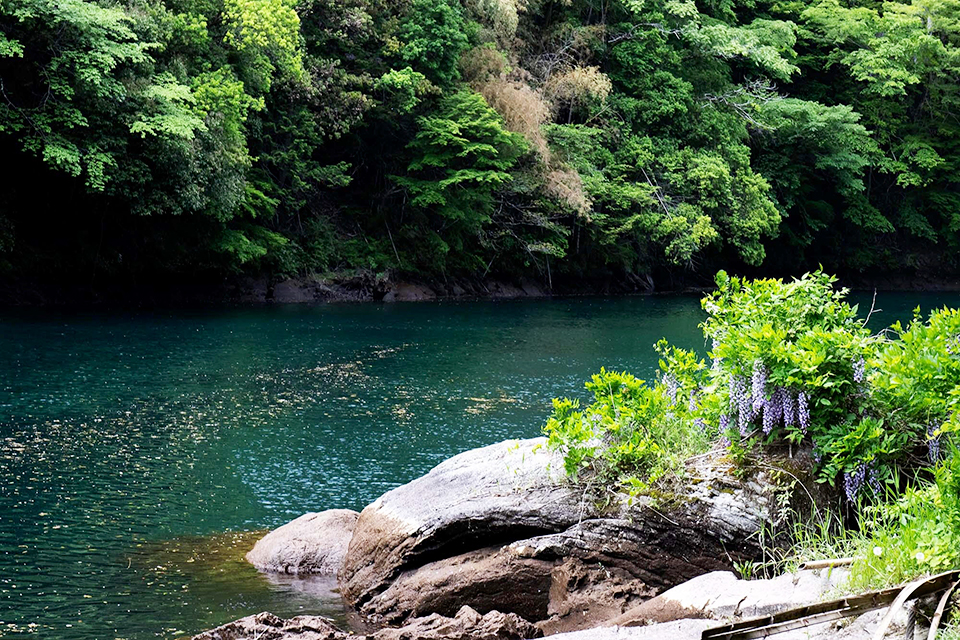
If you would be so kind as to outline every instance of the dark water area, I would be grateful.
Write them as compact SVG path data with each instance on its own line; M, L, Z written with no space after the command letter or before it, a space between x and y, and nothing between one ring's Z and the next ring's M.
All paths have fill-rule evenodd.
M307 512L343 506L358 510L387 490L412 479L457 452L507 439L538 436L554 396L586 397L582 382L602 366L652 378L657 364L652 345L662 336L686 348L705 348L697 325L704 317L694 296L606 299L303 306L128 313L30 311L0 314L0 636L95 640L177 638L265 609L282 616L311 613L343 617L328 582L272 579L257 573L241 559L261 533ZM910 316L912 307L960 306L960 294L879 294L871 325L877 329ZM872 296L854 294L866 313Z

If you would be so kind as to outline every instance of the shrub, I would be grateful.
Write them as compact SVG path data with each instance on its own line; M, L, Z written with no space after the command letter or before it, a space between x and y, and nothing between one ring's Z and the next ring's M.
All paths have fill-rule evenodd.
M896 488L898 477L914 475L920 467L938 462L944 439L960 428L960 311L945 309L932 314L926 323L917 316L905 330L899 323L878 335L871 335L854 307L845 301L846 290L834 288L835 278L818 271L790 282L774 279L748 280L717 274L717 290L701 300L708 317L701 325L705 338L711 342L711 367L690 352L659 342L661 378L651 387L627 374L600 373L586 386L595 392L595 402L582 411L573 400L556 401L554 415L545 427L552 445L566 451L568 470L573 476L588 468L601 475L618 478L636 487L658 479L668 470L679 468L678 459L704 447L709 438L720 435L739 457L754 447L779 442L812 445L818 480L835 486L839 481L850 503L884 495L884 484Z
M672 401L667 387L662 384L650 385L628 373L608 372L602 368L585 387L594 393L594 402L581 411L579 400L557 399L553 401L554 410L544 429L548 437L548 445L563 452L567 474L576 479L595 479L602 484L609 483L636 491L647 487L661 478L687 456L703 450L709 441L703 434L692 433L692 424L682 406Z
M853 592L887 587L960 566L960 456L954 454L935 469L933 482L919 481L899 495L888 493L889 501L864 509L858 517L855 529L845 529L831 518L828 526L820 527L798 522L793 546L788 553L787 566L794 566L804 561L828 558L854 557L846 589Z
M512 81L502 78L495 78L477 85L477 90L486 100L489 105L501 115L508 130L521 133L540 157L546 160L549 156L547 143L540 129L541 125L549 119L550 109L540 93L524 83Z
M548 96L559 106L567 107L567 122L572 120L573 114L580 109L596 104L603 103L612 91L612 81L597 67L581 67L577 66L554 75L549 79L544 88Z
M866 385L866 361L875 352L878 342L857 317L857 308L843 301L847 290L834 290L834 278L819 271L788 283L773 279L748 281L718 273L716 291L703 299L702 306L709 316L702 326L705 338L712 341L711 355L713 362L705 391L704 418L736 446L746 447L750 438L764 438L768 443L778 439L794 443L812 441L822 462L821 479L832 483L841 473L850 479L849 494L855 498L864 482L876 487L891 474L888 458L895 457L899 441L890 441L877 418L867 414L869 396Z
M958 430L957 406L960 401L960 310L944 308L931 314L926 322L921 321L919 309L915 310L914 319L905 330L898 321L891 329L899 339L888 341L871 364L875 373L870 378L873 396L880 410L895 417L901 428L908 433L913 444L925 444L926 454L932 464L940 458L942 436Z

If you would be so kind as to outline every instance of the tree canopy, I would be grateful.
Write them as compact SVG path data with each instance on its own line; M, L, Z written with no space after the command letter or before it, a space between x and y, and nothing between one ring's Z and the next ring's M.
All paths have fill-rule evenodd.
M0 145L9 165L0 199L0 273L301 273L362 269L374 273L557 275L570 278L703 273L722 267L790 272L819 264L842 273L910 268L917 273L956 273L960 224L958 91L960 71L960 0L873 2L826 0L531 0L131 0L0 0Z

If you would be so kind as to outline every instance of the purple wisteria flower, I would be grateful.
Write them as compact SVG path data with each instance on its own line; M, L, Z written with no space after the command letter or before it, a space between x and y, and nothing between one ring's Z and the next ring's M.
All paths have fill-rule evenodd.
M867 485L871 490L874 495L879 495L882 490L879 473L873 464L867 466Z
M778 422L782 418L784 411L784 400L785 392L782 387L778 387L767 401L764 402L762 427L765 434L769 435Z
M858 384L861 384L865 378L866 364L863 357L860 357L853 362L853 381Z
M866 465L861 463L852 471L844 474L844 488L847 499L851 503L855 502L858 495L866 479Z
M692 391L690 394L687 409L689 413L693 413L697 409L698 405L698 396L697 391Z
M750 421L754 418L752 406L752 398L749 396L745 396L742 400L740 408L738 412L738 426L741 437L745 438L748 434Z
M800 391L797 398L797 417L801 428L804 434L808 432L810 425L810 415L808 399L806 392Z
M732 376L729 383L730 401L730 409L731 413L735 413L737 417L737 424L742 438L745 437L748 431L749 423L754 417L752 406L752 397L747 395L746 388L746 380L740 376Z
M718 357L714 356L712 360L712 369L718 371L721 369L723 358ZM719 347L719 343L716 339L712 339L711 352L715 354Z
M927 429L928 459L931 464L935 464L940 460L941 454L941 440L936 424L930 424Z
M729 406L730 413L737 413L739 409L746 392L744 379L740 376L731 376L728 382Z
M707 429L707 423L703 418L699 417L694 419L694 424L701 432L705 432Z
M784 425L789 428L795 425L797 421L797 405L794 393L790 390L784 389L783 406L783 415Z
M948 355L956 355L960 350L960 334L957 334L947 341L945 349Z
M775 410L771 402L764 403L762 414L762 430L765 435L769 435L775 426L776 418Z
M768 372L764 364L761 359L756 359L753 364L753 368L751 382L751 387L752 403L754 412L759 412L764 404L765 396L765 390Z
M725 434L729 430L730 426L730 416L727 414L721 414L719 418L719 425L718 430L720 434Z
M857 498L864 486L868 487L874 495L879 494L882 488L878 472L872 463L861 463L852 471L844 474L844 488L847 499L851 503L855 502Z
M670 405L676 405L677 395L679 387L678 383L672 375L668 374L663 377L663 382L666 388L667 394L670 400Z

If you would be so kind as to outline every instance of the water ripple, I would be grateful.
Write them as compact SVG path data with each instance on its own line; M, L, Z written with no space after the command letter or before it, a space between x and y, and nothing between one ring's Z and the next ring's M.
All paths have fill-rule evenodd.
M385 491L418 476L453 453L504 439L538 435L554 395L584 396L582 381L601 366L650 373L656 363L651 345L662 335L697 348L700 311L692 298L639 298L635 299L377 306L332 306L164 313L28 313L0 316L0 637L25 636L85 640L176 638L253 612L343 614L329 583L265 578L241 559L259 532L307 512L340 506L359 509Z

